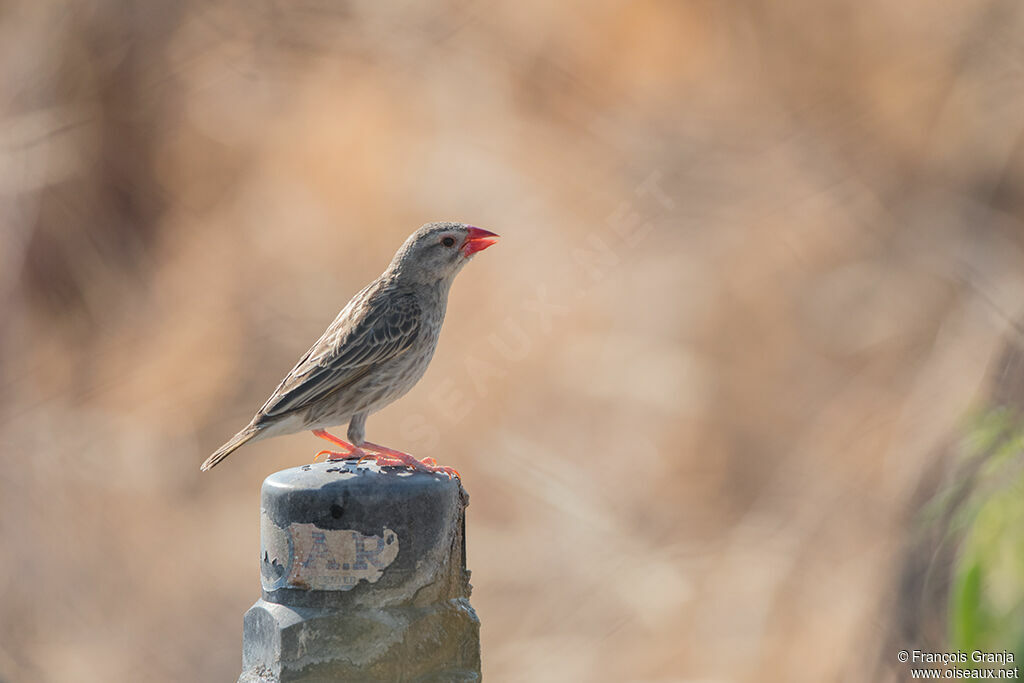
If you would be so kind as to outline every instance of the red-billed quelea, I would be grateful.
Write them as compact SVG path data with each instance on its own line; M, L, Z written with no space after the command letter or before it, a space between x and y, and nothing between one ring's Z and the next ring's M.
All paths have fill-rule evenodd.
M456 275L474 254L497 242L497 234L461 223L443 222L424 225L406 240L382 274L352 298L320 338L299 361L247 425L206 460L200 470L209 470L246 442L308 430L340 447L341 451L320 451L331 459L372 457L381 466L404 465L423 471L458 475L454 468L438 466L432 458L418 460L411 455L365 441L365 425L368 415L395 401L409 391L423 375L433 355L445 314L449 290ZM347 442L325 431L326 427L348 423Z

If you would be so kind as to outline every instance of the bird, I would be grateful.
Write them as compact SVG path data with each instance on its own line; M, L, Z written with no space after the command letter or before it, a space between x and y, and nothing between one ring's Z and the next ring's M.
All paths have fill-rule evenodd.
M406 239L382 274L352 297L322 335L299 360L249 422L203 462L199 469L207 472L244 444L272 437L308 430L341 450L321 450L314 459L326 454L328 460L373 458L379 466L407 466L419 471L459 476L455 468L439 465L432 457L419 460L410 454L366 441L366 418L406 394L423 376L434 353L446 311L448 295L455 276L476 254L497 242L498 234L460 222L436 222L423 225ZM347 441L326 430L347 423Z

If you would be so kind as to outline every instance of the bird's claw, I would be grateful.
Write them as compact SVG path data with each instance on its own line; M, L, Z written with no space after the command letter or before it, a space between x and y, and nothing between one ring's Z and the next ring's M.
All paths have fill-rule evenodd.
M325 462L332 462L342 460L350 460L358 458L360 462L369 456L359 449L348 452L333 451L324 449L315 454L313 462L317 462L321 456L326 456Z
M430 472L435 473L440 473L447 474L449 478L458 478L461 482L461 476L457 470L451 467L447 466L431 466Z
M453 476L461 480L461 477L458 471L451 467L438 465L437 461L431 457L427 457L420 460L421 464L426 466L427 470L432 473L436 473L438 472L446 474L450 477Z
M344 453L328 450L325 449L318 452L314 455L313 461L314 463L318 462L321 456L328 456L324 459L327 461L342 459L346 456Z

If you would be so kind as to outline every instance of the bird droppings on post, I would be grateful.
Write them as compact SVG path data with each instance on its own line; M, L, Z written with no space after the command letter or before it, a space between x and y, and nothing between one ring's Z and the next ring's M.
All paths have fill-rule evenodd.
M468 497L459 480L440 475L351 462L309 464L279 472L264 480L261 497L261 599L245 614L243 644L243 672L238 681L386 681L407 680L480 681L479 622L469 600L471 588L465 563L464 522Z

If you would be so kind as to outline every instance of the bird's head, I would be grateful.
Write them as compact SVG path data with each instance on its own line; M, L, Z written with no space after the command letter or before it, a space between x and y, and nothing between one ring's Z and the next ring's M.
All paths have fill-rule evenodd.
M404 280L426 283L450 281L472 257L476 253L494 244L499 237L495 233L462 223L441 222L426 224L409 237L396 254L389 269Z

